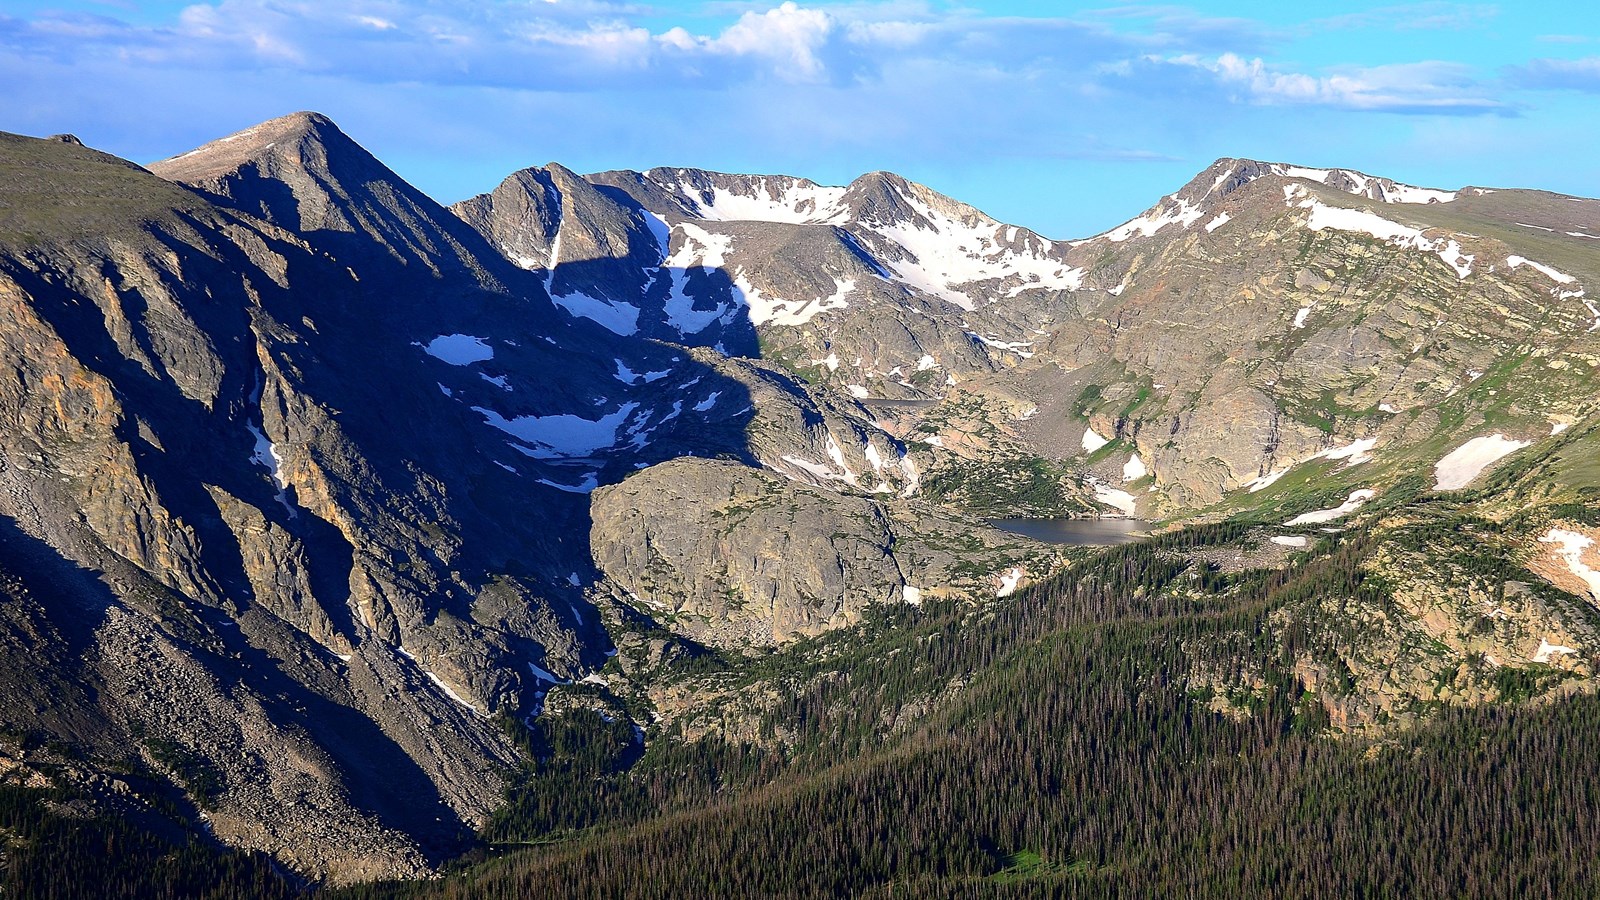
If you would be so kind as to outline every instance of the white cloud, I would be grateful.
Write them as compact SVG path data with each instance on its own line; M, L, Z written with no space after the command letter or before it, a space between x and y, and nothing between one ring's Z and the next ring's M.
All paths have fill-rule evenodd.
M781 6L761 14L747 12L717 38L706 42L705 46L713 52L766 57L774 61L785 76L817 79L822 78L824 65L818 54L835 29L835 20L826 12L801 8L795 2L784 2Z
M647 29L630 26L621 22L596 23L581 29L573 29L547 22L536 22L527 27L522 35L531 43L571 49L582 54L588 63L596 63L621 70L635 69L647 67L652 49L652 37Z

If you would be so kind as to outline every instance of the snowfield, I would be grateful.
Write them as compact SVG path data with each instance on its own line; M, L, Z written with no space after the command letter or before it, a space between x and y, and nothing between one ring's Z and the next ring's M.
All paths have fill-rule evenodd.
M1445 456L1435 465L1436 481L1435 490L1457 490L1465 487L1489 466L1513 452L1529 446L1531 442L1514 440L1498 434L1472 439Z
M576 415L526 416L507 419L496 411L480 407L471 407L491 425L533 447L513 444L516 449L533 458L546 459L585 457L598 451L609 450L615 446L619 428L640 404L629 401L612 413L597 420L588 420Z

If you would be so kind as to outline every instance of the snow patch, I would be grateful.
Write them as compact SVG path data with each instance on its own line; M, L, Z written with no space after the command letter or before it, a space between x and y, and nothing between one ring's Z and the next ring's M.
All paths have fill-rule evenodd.
M495 353L485 339L463 334L449 334L436 337L426 345L421 345L425 353L452 365L463 366L492 359Z
M1457 490L1466 486L1478 476L1487 467L1513 452L1529 446L1531 442L1514 440L1497 433L1493 435L1474 438L1449 453L1435 464L1436 481L1435 490Z
M1290 520L1286 524L1292 526L1306 524L1316 524L1332 521L1346 516L1355 511L1366 502L1376 496L1375 490L1367 489L1361 489L1351 493L1345 502L1338 507L1310 512L1302 514Z
M1135 236L1152 236L1167 226L1175 224L1187 229L1205 214L1203 210L1174 195L1169 195L1157 207L1134 219L1102 235L1111 242L1121 242Z
M561 678L546 670L530 662L527 665L533 675L540 680L552 684L571 684L569 680Z
M1545 639L1541 639L1539 648L1530 660L1534 662L1548 664L1553 657L1575 654L1579 651L1575 648L1550 643Z
M1297 460L1282 468L1274 470L1245 483L1245 487L1252 493L1262 490L1274 483L1298 465L1320 459L1343 460L1347 468L1370 461L1373 457L1371 453L1378 441L1374 438L1355 440L1348 444L1319 451L1303 459Z
M743 296L750 320L754 325L773 324L793 327L805 324L821 312L849 307L849 296L856 288L856 280L834 278L835 289L833 294L816 300L791 300L766 296L746 280L742 268L734 282Z
M1462 253L1459 243L1453 239L1449 239L1444 247L1435 251L1445 263L1458 273L1458 278L1466 278L1470 273L1475 256Z
M616 334L623 336L637 334L639 311L637 307L624 303L615 303L580 292L564 295L551 294L552 301L573 316L590 319Z
M902 456L899 461L899 466L906 483L900 496L907 498L914 496L920 485L920 472L912 459L908 456Z
M425 674L435 686L439 688L447 697L466 708L479 718L488 718L487 713L481 711L454 690L434 673L430 671L424 670Z
M1357 465L1368 461L1372 459L1370 451L1374 449L1378 440L1374 438L1355 440L1349 444L1324 450L1312 455L1307 461L1322 458L1337 460L1347 460L1346 467Z
M884 462L876 446L869 442L864 447L863 454L869 464L875 472L881 472L884 466Z
M1023 358L1030 358L1034 355L1032 351L1024 349L1034 347L1034 342L1008 342L984 336L975 332L965 332L969 338L986 346L1005 351L1014 353Z
M584 477L584 481L576 485L557 482L546 479L538 479L538 483L569 493L580 494L590 494L598 487L597 472L589 472Z
M1396 183L1391 186L1381 187L1383 202L1409 204L1448 203L1456 199L1458 193L1417 187Z
M1306 306L1298 310L1293 322L1292 327L1298 329L1304 328L1306 320L1313 308L1312 306Z
M695 299L686 292L688 287L688 270L697 268L703 271L724 266L726 254L732 250L732 236L713 233L699 226L685 222L675 226L682 237L678 249L663 259L662 266L670 282L664 310L668 323L685 335L698 333L729 312L725 304L719 303L710 311L694 308Z
M1273 174L1285 177L1306 179L1355 195L1391 204L1420 204L1453 202L1459 194L1455 192L1418 187L1375 178L1354 170L1313 168L1279 164L1267 166L1264 174ZM1336 174L1349 183L1350 187L1329 183ZM1216 190L1232 172L1224 172L1212 190Z
M1272 543L1282 546L1298 548L1305 548L1308 543L1307 537L1303 535L1278 535L1270 538Z
M1015 592L1023 575L1022 568L1013 568L1008 572L1002 575L1000 586L996 593L996 598L1002 598L1010 595Z
M287 484L281 474L282 458L276 447L254 423L246 423L246 427L255 439L255 447L251 458L253 462L266 468L273 482L281 491L287 488Z
M909 584L904 584L901 589L902 601L909 605L920 607L922 604L922 597L920 589Z
M1096 433L1091 426L1086 428L1081 440L1082 446L1085 452L1093 454L1111 441Z
M792 455L783 455L781 460L806 472L821 480L830 480L852 482L854 477L850 475L842 475L826 465Z
M1270 486L1287 474L1292 466L1278 469L1256 477L1243 485L1252 493L1261 491Z
M610 414L593 421L569 414L545 416L523 416L508 420L496 411L480 407L473 407L490 425L534 447L516 447L528 456L541 459L584 457L599 451L613 448L617 440L617 430L640 404L629 401Z
M1310 211L1306 226L1313 231L1332 230L1368 234L1397 247L1436 254L1463 279L1470 275L1473 256L1462 254L1459 243L1453 240L1425 238L1421 229L1397 223L1369 211L1328 206L1314 197L1305 196L1297 205ZM1304 196L1304 191L1294 195L1286 188L1286 199L1292 200L1295 196Z
M1571 284L1576 280L1573 276L1563 273L1551 267L1516 255L1507 256L1506 263L1508 268L1515 269L1521 266L1526 265L1538 271L1559 284Z
M1093 488L1095 500L1100 503L1118 509L1123 515L1133 516L1136 510L1137 500L1132 494L1124 490L1114 488L1093 478L1088 481Z
M1136 451L1124 465L1123 470L1123 476L1125 481L1133 481L1146 476L1148 473L1148 469Z
M265 468L277 490L274 498L288 513L291 517L295 517L297 513L287 494L288 483L281 473L283 460L274 443L253 422L247 422L246 427L256 442L250 460Z
M1557 560L1564 562L1570 571L1587 585L1592 600L1600 601L1600 572L1589 567L1583 560L1583 556L1594 544L1593 539L1581 533L1561 528L1552 527L1539 541L1559 545L1552 553Z
M840 447L831 432L826 436L825 449L830 459L843 473L845 480L852 484L857 483L857 475L848 467Z

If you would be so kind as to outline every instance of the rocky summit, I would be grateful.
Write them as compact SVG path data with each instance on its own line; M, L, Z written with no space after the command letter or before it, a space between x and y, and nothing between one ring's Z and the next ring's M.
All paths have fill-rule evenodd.
M1050 240L887 172L832 188L798 178L675 169L577 174L555 163L514 172L492 191L445 208L406 182L321 115L299 112L141 168L71 138L0 137L0 534L0 776L19 789L62 792L59 809L271 858L275 876L299 886L427 876L481 840L507 845L635 822L606 804L659 774L661 814L686 815L737 793L731 774L700 786L686 771L740 772L749 791L781 779L969 726L988 671L1031 672L1004 642L1124 617L1183 624L1123 694L1172 696L1219 723L1255 722L1271 708L1327 740L1378 747L1456 713L1576 702L1600 685L1600 307L1600 201L1519 189L1415 187L1355 171L1223 158L1131 222L1084 240ZM1124 518L1144 519L1153 534L1134 552L1039 541L995 521ZM610 747L603 772L561 767Z

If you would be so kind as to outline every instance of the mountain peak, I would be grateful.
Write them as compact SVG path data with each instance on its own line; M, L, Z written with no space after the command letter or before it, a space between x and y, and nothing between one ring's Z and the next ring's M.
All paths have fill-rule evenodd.
M1212 194L1223 196L1259 178L1270 176L1309 180L1339 191L1385 203L1419 204L1446 203L1456 199L1457 192L1414 186L1351 169L1309 167L1289 163L1264 161L1244 158L1221 158L1201 172L1174 196L1195 203Z
M188 152L150 164L151 171L169 180L193 184L222 176L275 151L280 154L292 148L338 144L356 145L326 116L317 112L302 111L266 121L210 142Z
M1117 243L1138 236L1149 237L1167 226L1177 224L1186 229L1195 226L1203 218L1209 218L1220 201L1248 185L1265 178L1311 181L1323 187L1380 203L1421 205L1451 203L1461 192L1419 187L1349 169L1308 167L1287 163L1224 157L1215 161L1176 192L1166 196L1143 214L1090 240L1101 238Z
M304 111L274 118L148 167L154 174L189 187L217 205L238 210L303 236L321 235L320 241L337 240L337 234L362 234L374 240L403 262L418 261L435 271L463 266L481 273L502 263L478 235L430 198L407 183L321 113Z

